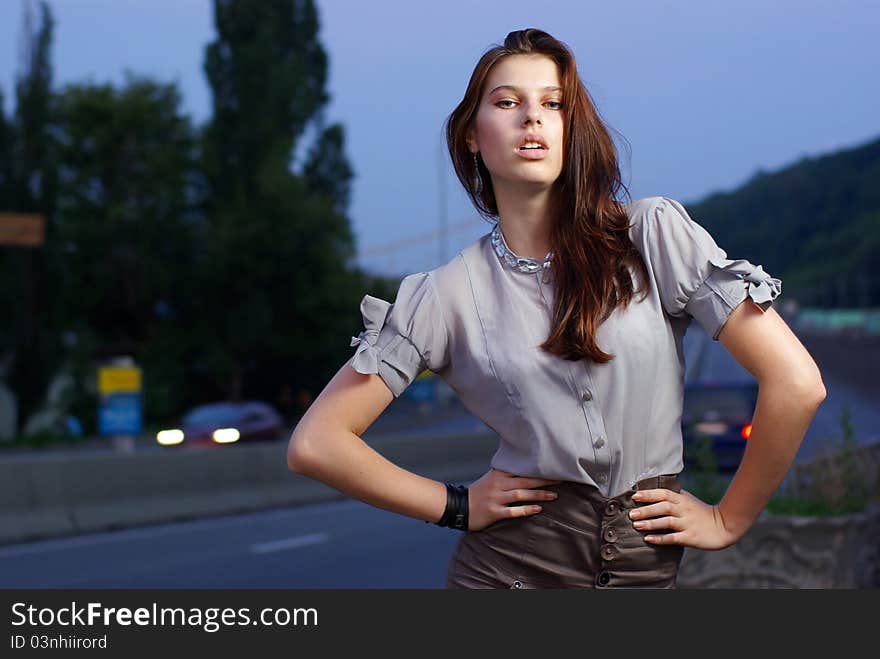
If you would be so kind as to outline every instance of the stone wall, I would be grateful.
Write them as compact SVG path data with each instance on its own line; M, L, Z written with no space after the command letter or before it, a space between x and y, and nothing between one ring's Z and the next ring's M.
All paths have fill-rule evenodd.
M867 512L847 515L823 517L778 516L763 513L746 535L733 546L717 551L708 551L686 547L678 578L678 588L880 588L880 505L875 504Z

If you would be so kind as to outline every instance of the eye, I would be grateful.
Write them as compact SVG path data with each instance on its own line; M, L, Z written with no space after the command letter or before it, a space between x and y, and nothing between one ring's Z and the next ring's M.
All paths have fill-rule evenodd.
M562 103L558 101L548 101L547 104L555 104L555 107L550 109L562 109ZM515 101L508 99L502 99L504 100L497 101L494 105L499 106L503 103L515 103ZM501 106L507 108L512 106Z

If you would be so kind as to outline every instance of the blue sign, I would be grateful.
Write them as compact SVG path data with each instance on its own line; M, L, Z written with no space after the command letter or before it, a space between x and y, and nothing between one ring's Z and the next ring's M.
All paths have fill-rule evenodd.
M99 432L101 436L135 436L140 434L142 429L141 407L140 394L136 393L116 393L102 396L98 417Z
M433 401L437 399L436 390L436 380L433 378L421 377L412 382L409 387L405 390L405 397L410 400L422 402L423 401Z

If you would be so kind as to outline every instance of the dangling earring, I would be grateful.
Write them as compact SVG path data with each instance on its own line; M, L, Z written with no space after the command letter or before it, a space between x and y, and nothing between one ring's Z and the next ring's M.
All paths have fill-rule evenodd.
M473 153L474 164L474 168L475 172L473 180L473 190L475 195L479 195L483 188L483 184L479 169L478 159L477 152Z

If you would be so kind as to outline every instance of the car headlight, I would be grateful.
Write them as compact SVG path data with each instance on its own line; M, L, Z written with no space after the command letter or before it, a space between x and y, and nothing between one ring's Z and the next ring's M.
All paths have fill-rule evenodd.
M238 441L240 434L236 428L221 428L214 431L212 434L213 441L217 443L232 443Z
M183 431L179 429L170 429L168 430L163 430L158 432L156 438L158 443L162 445L176 445L182 443L185 437Z

